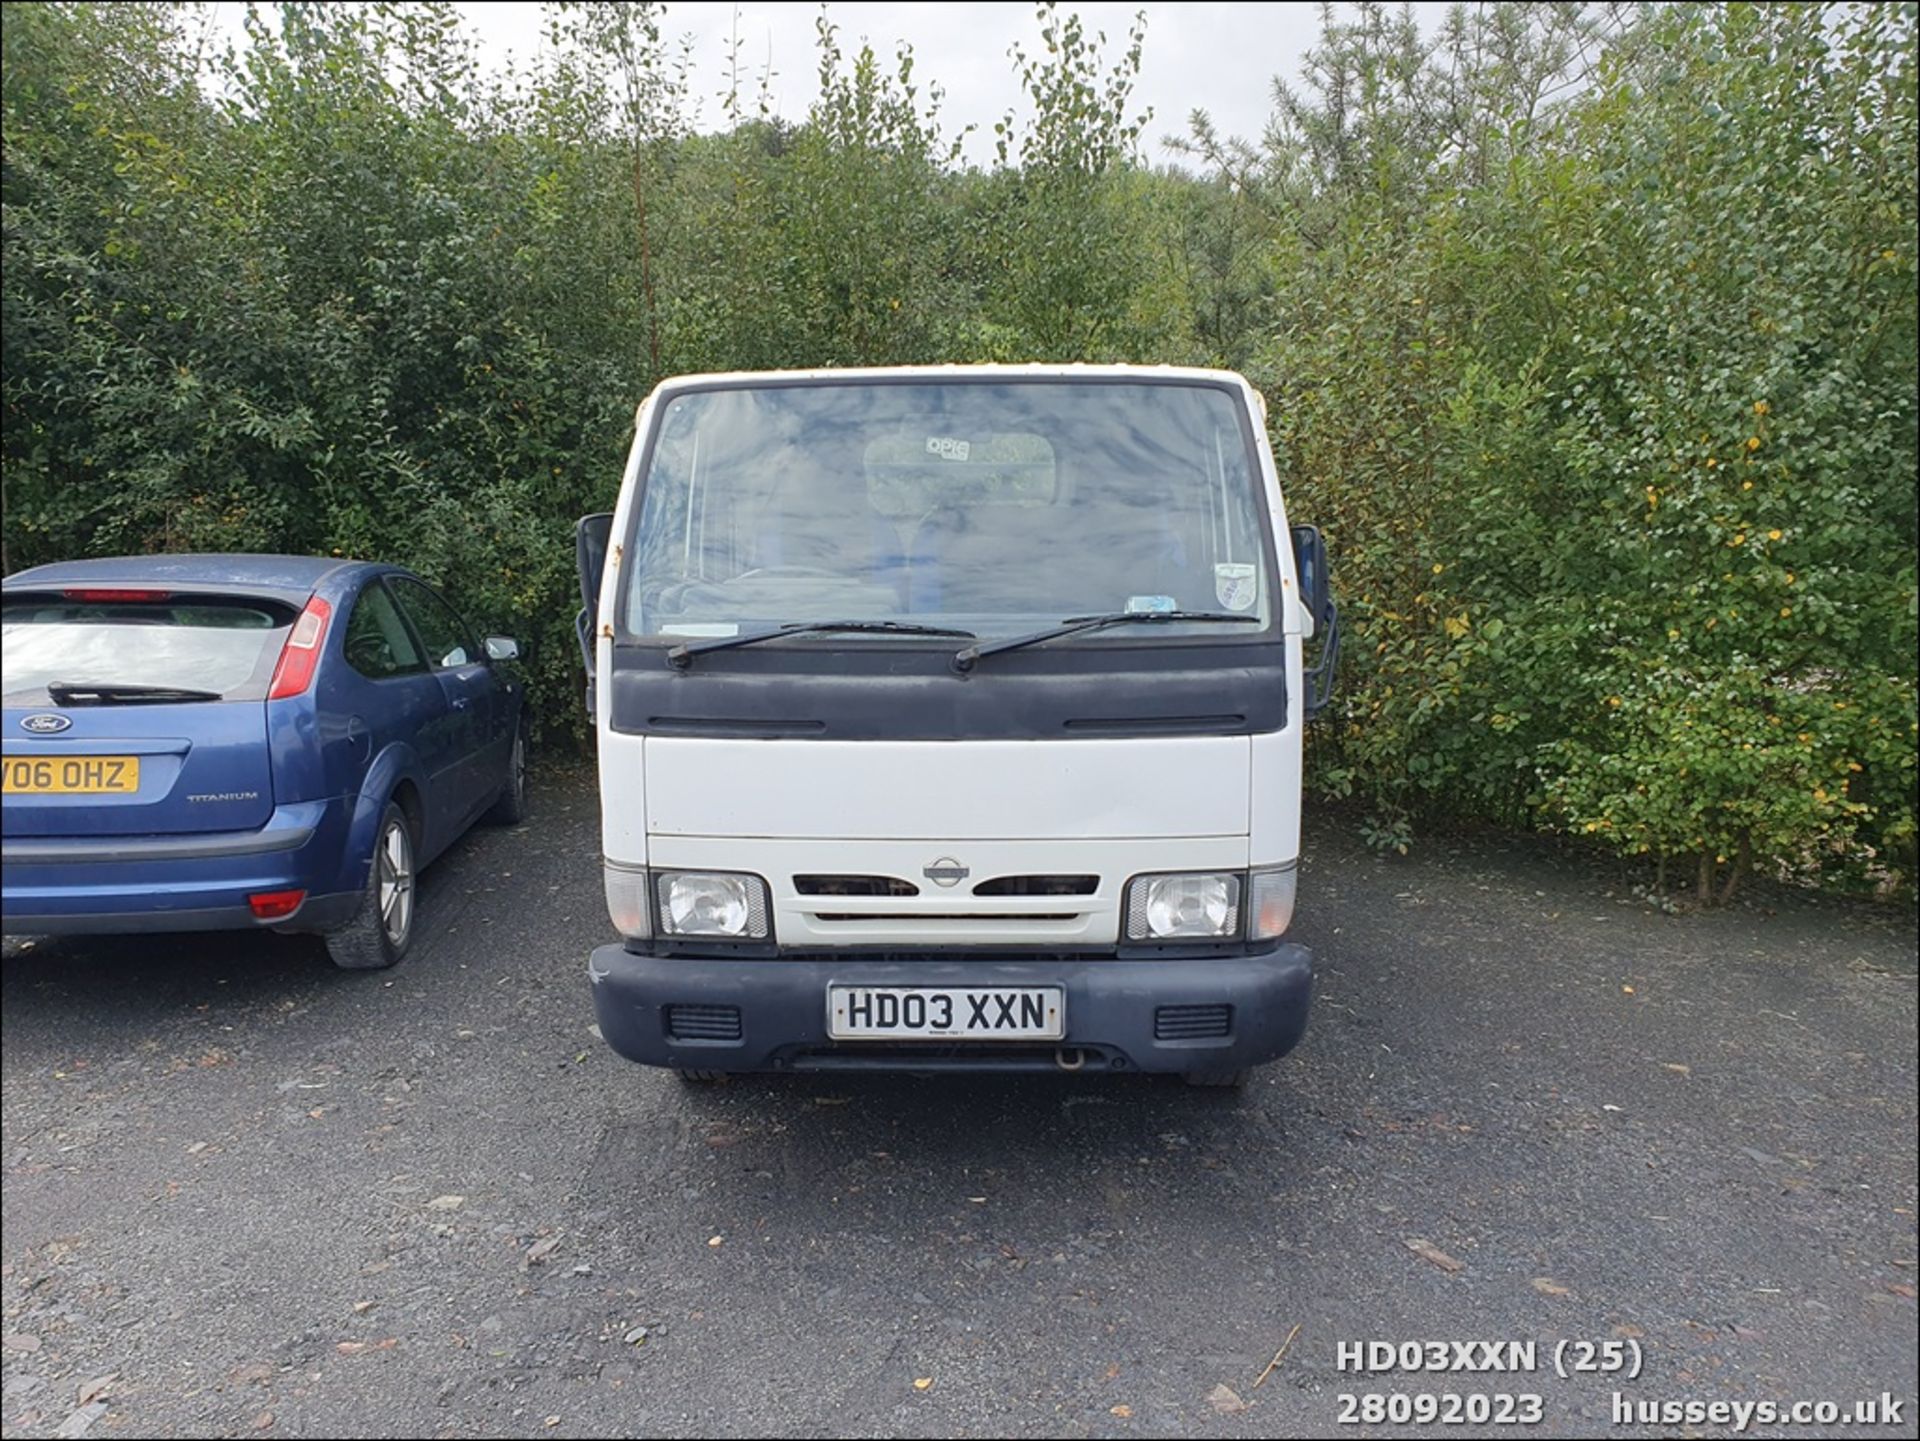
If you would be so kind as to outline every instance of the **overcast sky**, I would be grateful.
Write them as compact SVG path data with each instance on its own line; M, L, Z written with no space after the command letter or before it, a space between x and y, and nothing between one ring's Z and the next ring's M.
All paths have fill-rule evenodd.
M1061 7L1079 11L1088 32L1105 31L1109 61L1121 54L1128 25L1138 9L1147 11L1147 34L1135 105L1154 111L1144 137L1146 159L1157 164L1171 158L1161 143L1169 133L1185 134L1190 111L1205 107L1222 133L1256 137L1267 123L1272 76L1297 79L1301 57L1319 32L1317 6L1305 3L1212 3L1208 0L1085 3ZM942 116L949 135L970 122L979 127L968 143L967 158L985 164L993 154L991 124L1021 100L1008 49L1017 38L1031 42L1038 34L1033 5L1023 0L950 0L946 3L833 3L828 14L841 29L842 48L851 54L864 38L888 61L899 40L914 46L917 77L940 82L947 94ZM703 126L718 125L729 37L737 24L743 64L756 78L771 54L775 108L788 119L802 119L817 87L813 30L818 6L799 0L733 4L725 0L689 0L666 5L665 36L692 36L695 70L691 82ZM510 53L531 58L543 44L540 5L489 0L458 5L479 42L483 59L496 62ZM216 28L236 35L244 6L231 0L217 6ZM1445 6L1420 5L1429 24Z

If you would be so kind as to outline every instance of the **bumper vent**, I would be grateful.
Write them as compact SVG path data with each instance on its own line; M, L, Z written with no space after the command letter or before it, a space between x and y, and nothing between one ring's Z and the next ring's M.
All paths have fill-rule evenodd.
M1181 1040L1225 1037L1231 1034L1232 1006L1224 1004L1159 1006L1155 1012L1155 1039L1160 1040Z
M709 1005L673 1005L665 1008L665 1021L669 1035L678 1040L739 1041L743 1035L740 1011L736 1007Z

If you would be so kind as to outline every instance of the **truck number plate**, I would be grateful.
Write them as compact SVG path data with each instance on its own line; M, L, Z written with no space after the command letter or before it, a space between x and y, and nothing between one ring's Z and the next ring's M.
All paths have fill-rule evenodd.
M957 988L829 986L828 991L828 1036L833 1039L930 1039L976 1041L1058 1040L1064 1037L1064 992L1058 988Z

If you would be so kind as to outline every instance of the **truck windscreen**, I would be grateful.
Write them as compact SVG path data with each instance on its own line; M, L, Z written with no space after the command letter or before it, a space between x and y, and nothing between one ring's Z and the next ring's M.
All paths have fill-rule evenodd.
M985 638L1018 634L1071 617L1118 611L1230 612L1269 624L1276 592L1248 420L1237 392L1200 384L1071 381L902 383L852 381L717 387L667 399L650 452L622 619L636 635L725 636L787 623L827 620L902 620L959 628ZM1171 619L1154 636L1208 629Z

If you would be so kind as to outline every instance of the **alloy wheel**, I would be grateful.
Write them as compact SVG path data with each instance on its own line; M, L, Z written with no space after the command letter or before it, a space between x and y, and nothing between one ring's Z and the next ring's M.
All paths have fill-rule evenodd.
M389 944L397 950L404 947L410 928L413 906L414 879L410 837L404 822L396 821L389 824L383 833L376 860L378 871L378 897L382 927Z

